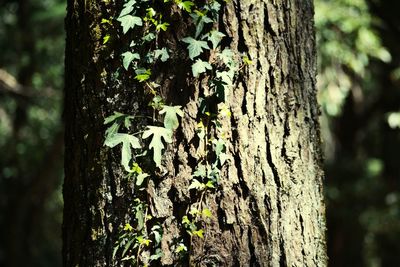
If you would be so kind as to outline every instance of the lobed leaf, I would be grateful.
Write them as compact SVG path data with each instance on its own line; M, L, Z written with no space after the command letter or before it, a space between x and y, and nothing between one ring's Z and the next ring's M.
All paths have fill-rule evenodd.
M143 133L142 137L143 139L147 139L148 137L153 136L149 145L149 149L153 149L153 160L156 164L157 168L161 166L161 162L162 150L164 149L164 145L162 139L167 143L171 143L172 141L172 130L163 127L151 126L147 126L147 130Z
M162 110L158 113L163 114L165 113L164 120L164 125L166 129L175 130L177 129L179 125L178 116L183 117L183 111L181 110L181 106L170 106L164 105Z

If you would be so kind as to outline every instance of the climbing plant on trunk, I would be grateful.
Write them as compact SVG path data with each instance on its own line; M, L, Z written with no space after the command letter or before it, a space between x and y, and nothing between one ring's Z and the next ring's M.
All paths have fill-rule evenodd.
M261 1L188 1L174 0L136 1L72 1L68 1L65 98L66 144L64 198L64 266L99 266L249 266L322 266L326 264L324 232L325 228L318 116L319 112L315 95L315 47L312 1L265 3Z

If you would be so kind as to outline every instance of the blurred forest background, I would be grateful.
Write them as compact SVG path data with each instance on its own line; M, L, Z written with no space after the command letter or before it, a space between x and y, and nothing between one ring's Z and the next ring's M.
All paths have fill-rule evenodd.
M319 65L318 88L322 114L321 119L325 156L327 216L328 222L328 251L331 266L366 266L377 267L400 266L400 162L397 157L400 146L400 15L400 0L315 0ZM27 266L54 267L61 266L62 183L63 173L63 135L62 131L64 30L65 0L0 0L0 266L11 267Z

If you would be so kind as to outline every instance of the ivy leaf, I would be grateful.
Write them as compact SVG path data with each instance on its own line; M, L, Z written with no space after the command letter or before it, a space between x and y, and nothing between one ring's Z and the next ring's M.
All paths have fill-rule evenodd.
M187 48L189 52L189 58L193 60L196 57L200 55L203 51L203 49L210 49L206 41L203 41L197 40L191 37L187 37L183 39L182 40L182 41L189 44Z
M126 252L127 252L129 248L132 244L134 240L135 239L131 239L130 241L125 244L125 247L121 255L122 255L123 258Z
M112 135L118 132L120 127L120 123L116 122L115 122L109 127L108 127L105 133L106 137L107 139L107 137Z
M188 219L188 215L187 217L186 215L182 217L182 224L186 225L190 225L191 223L192 222Z
M206 177L207 175L205 166L202 164L200 164L197 168L195 172L194 172L192 176L195 177Z
M159 31L161 30L166 31L168 27L170 24L166 22L162 23L161 23L156 26L156 30Z
M215 93L217 97L221 102L225 102L225 86L228 84L221 79L215 79L211 81L214 86L215 90ZM218 71L217 74L218 76Z
M134 59L140 60L140 55L137 53L133 53L129 51L128 51L122 54L123 60L123 65L126 70L128 70L129 66Z
M122 27L123 27L123 33L125 34L127 33L129 29L133 29L137 24L137 26L141 26L143 25L142 20L141 18L136 16L130 15L126 15L122 17L120 17L116 20L120 22Z
M194 189L199 190L203 190L205 188L205 184L202 183L196 179L193 179L193 181L188 188L188 190Z
M206 72L206 69L211 70L212 70L212 67L208 62L197 59L197 60L192 66L192 72L194 77L198 77L199 75L200 74Z
M145 42L150 42L155 39L156 35L155 37L155 34L150 32L151 33L149 33L142 37L142 41Z
M129 231L127 232L133 231L133 227L128 223L126 223L123 229L125 230L123 231Z
M216 30L212 30L207 37L209 41L211 41L213 45L213 47L215 50L222 39L224 36L225 38L225 34Z
M136 207L135 217L137 221L137 228L140 232L141 229L143 229L144 225L144 213L141 205L140 205ZM139 237L140 239L140 236Z
M115 112L114 110L114 114L109 116L105 118L104 123L104 125L108 124L124 116L127 116L124 114L119 112Z
M212 13L214 17L218 17L218 13L221 7L221 4L217 1L213 1L207 5L206 6L205 8L210 11L212 12L210 13Z
M161 249L159 248L157 248L154 253L154 255L153 253L150 257L150 261L154 261L160 259L163 255L163 253ZM149 266L148 264L147 266Z
M107 33L103 38L103 44L105 44L109 41L110 37L109 33L108 35Z
M132 157L132 155L131 146L133 149L137 149L141 148L138 138L132 135L127 134L123 133L114 133L116 134L109 135L107 136L104 144L109 147L112 148L121 143L122 143L121 158L121 163L124 167L126 171L130 172L131 171L129 165L129 163Z
M196 38L199 36L203 29L205 24L214 22L213 21L213 20L208 17L203 13L199 12L195 12L197 13L193 13L190 15L194 21L196 25L196 32L195 36Z
M162 238L160 232L161 231L162 231L161 227L158 225L154 225L151 229L151 234L153 234L155 238L156 243L158 244L160 243Z
M143 132L142 139L146 139L152 135L153 135L152 139L149 145L149 149L153 149L153 159L156 164L157 168L161 166L161 158L162 150L164 149L164 145L162 141L163 138L166 143L171 143L172 141L172 131L163 127L149 126L147 126L147 130Z
M212 216L212 212L207 208L206 208L202 210L202 215L207 218L211 218Z
M186 251L188 250L186 246L182 243L180 243L176 249L175 252L178 253L185 251Z
M208 181L205 186L205 187L210 188L215 188L213 181Z
M162 62L164 62L168 60L169 58L168 50L165 47L161 49L157 49L153 52L155 53L155 57L156 59L160 58Z
M132 5L128 5L123 8L119 16L119 18L120 18L130 13L133 9L133 3Z
M214 146L214 150L217 157L218 159L220 155L221 154L225 147L225 141L224 143L223 139L219 138L218 139L214 139L212 142L212 143Z
M194 231L191 233L194 235L196 235L201 238L204 238L204 230L202 229Z
M222 166L226 161L228 159L227 154L222 152L221 154L220 152L219 159Z
M181 110L181 106L170 106L164 105L162 110L158 113L163 114L165 113L164 121L164 125L166 129L175 130L177 129L179 125L178 116L183 117L183 111Z
M218 58L222 60L223 61L225 65L230 66L233 62L234 54L232 50L226 48L220 53L218 53Z
M126 7L135 5L137 1L135 0L131 0L129 1L122 6Z
M137 186L141 186L145 178L146 178L150 175L146 173L140 173L136 178L136 184Z
M142 68L140 69L135 70L136 75L135 78L137 80L140 82L143 82L149 79L151 74L151 70L149 69L145 70L147 69Z
M251 61L250 58L247 56L243 56L243 60L244 64L248 65L252 65L253 63L252 59Z
M230 71L226 71L218 72L216 73L216 77L220 79L221 81L227 85L232 85L235 72L231 70Z
M193 2L189 1L182 1L184 2L180 2L178 3L178 7L180 7L180 8L185 10L186 12L191 13L191 10L192 6L196 5Z

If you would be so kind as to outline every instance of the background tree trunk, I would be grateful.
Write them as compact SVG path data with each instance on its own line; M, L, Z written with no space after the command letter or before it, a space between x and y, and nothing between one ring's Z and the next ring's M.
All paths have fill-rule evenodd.
M205 239L194 239L189 250L192 264L200 266L326 266L324 206L323 202L320 139L315 85L316 67L312 0L305 0L264 2L257 0L232 0L224 6L219 30L227 34L229 42L224 44L237 54L247 54L253 63L240 70L226 102L233 116L221 122L230 141L226 146L227 162L223 167L218 188L215 193L205 195L204 201L215 215L207 226ZM108 1L69 0L66 23L67 35L65 109L65 166L63 248L64 266L114 266L112 251L120 226L125 224L134 215L128 210L132 199L132 188L119 165L118 154L103 146L105 129L104 118L116 110L127 114L146 113L147 103L144 93L121 68L120 54L124 39L112 40L110 44L102 45L106 27L100 23L102 18L117 17L120 6ZM185 115L171 145L167 149L164 166L159 176L148 184L151 215L163 226L161 265L188 265L189 258L178 259L171 247L176 238L190 239L179 223L193 199L188 189L195 166L197 146L195 131L197 122L198 103L204 81L187 78L190 67L189 61L181 56L184 49L179 41L188 33L187 19L176 10L171 10L169 16L172 34L165 33L159 36L174 52L171 63L160 65L155 74L161 85L163 97L170 103L183 106Z

